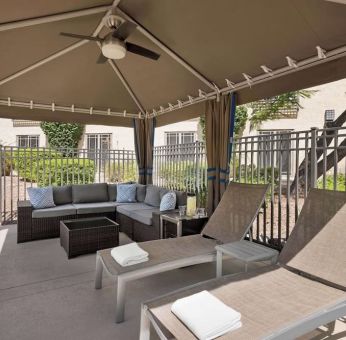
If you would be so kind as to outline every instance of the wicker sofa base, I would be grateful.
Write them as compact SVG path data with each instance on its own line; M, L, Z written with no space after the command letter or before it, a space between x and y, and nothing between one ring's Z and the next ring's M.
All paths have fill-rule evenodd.
M115 221L116 217L116 213L114 212L86 214L78 214L63 216L56 217L38 218L32 218L32 209L30 204L25 204L26 201L22 201L20 206L18 206L18 220L17 243L21 243L31 241L44 239L51 238L55 238L60 236L60 220L68 220L84 218L91 217L107 217Z
M141 242L153 240L160 239L160 214L162 213L157 212L153 212L152 219L152 225L147 225L133 219L121 213L117 212L116 217L116 221L120 226L120 231L124 233L129 237L136 242ZM166 214L167 212L161 212Z

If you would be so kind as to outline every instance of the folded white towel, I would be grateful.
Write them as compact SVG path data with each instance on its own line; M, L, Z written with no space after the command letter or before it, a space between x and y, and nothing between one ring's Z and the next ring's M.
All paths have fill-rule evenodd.
M119 263L122 266L128 266L136 264L143 262L148 261L149 257L149 254L145 251L139 247L137 243L130 243L125 245L116 247L111 250L111 255L115 261Z
M206 291L203 291L178 300L173 303L171 310L189 329L199 340L210 340L220 336L230 331L236 330L241 327L241 314L233 309L226 305L213 295Z

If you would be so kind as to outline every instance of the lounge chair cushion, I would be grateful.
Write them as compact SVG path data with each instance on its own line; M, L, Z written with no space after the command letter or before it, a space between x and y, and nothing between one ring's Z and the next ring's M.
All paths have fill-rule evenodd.
M86 203L105 202L109 201L108 192L108 187L106 183L98 183L96 184L74 185L72 185L72 191L73 203Z
M136 196L137 202L144 202L146 194L146 185L140 184L136 184L137 189Z
M334 303L341 302L345 297L345 292L305 278L277 266L268 266L255 271L234 275L217 280L208 281L158 299L148 303L149 311L159 320L160 324L166 327L165 335L169 338L189 340L196 339L186 327L171 311L171 304L178 299L204 290L208 291L227 305L241 313L242 327L226 335L221 339L257 339L264 338L273 331L298 321L305 317Z
M130 216L132 219L149 226L153 225L152 224L152 216L153 212L159 212L159 209L157 208L150 207L149 209L141 210L136 210L131 213Z
M346 234L345 230L346 210L346 192L312 189L308 196L295 226L288 240L279 257L279 263L280 263L290 268L328 282L336 287L340 287L346 290Z
M161 198L160 197L160 188L152 185L147 185L146 192L146 194L144 202L145 203L151 206L155 207L159 207Z
M129 217L132 217L132 213L142 210L152 209L152 207L144 203L140 203L138 202L136 203L125 203L118 206L117 207L117 212Z
M62 186L54 186L53 189L53 195L54 203L57 205L69 204L72 203L72 186L70 185L66 185Z
M84 203L74 204L72 205L76 208L77 214L87 214L98 213L115 212L116 206L116 202L97 202L95 203Z
M71 204L67 204L63 205L59 205L51 208L39 209L34 209L32 212L32 218L41 218L58 217L62 216L75 215L76 213L76 208Z
M168 262L180 260L192 257L196 257L211 254L215 254L216 241L202 237L199 233L196 235L187 236L176 238L172 238L148 241L140 243L140 247L144 250L149 253L149 261L128 267L123 267L116 262L112 257L110 253L111 249L102 250L98 252L102 258L104 264L111 275L119 275L131 271L144 268L152 267L157 265L161 265Z
M231 182L224 193L220 202L204 228L202 234L215 239L223 243L227 243L241 240L245 237L264 201L266 193L268 189L269 185L251 184L243 184Z

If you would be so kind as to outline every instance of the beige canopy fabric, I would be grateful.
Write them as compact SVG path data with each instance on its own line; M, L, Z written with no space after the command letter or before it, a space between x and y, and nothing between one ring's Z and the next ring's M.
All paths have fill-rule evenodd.
M291 69L292 73L276 76L267 81L237 88L238 104L346 77L346 5L322 0L270 0L254 1L218 0L216 5L208 0L122 0L113 12L125 18L135 20L139 25L128 41L153 50L162 55L157 62L129 53L124 59L115 61L116 72L110 63L100 64L95 63L101 51L95 42L86 42L75 48L78 39L59 36L60 31L89 35L93 33L112 4L112 0L92 0L76 1L6 0L1 3L0 20L0 102L0 116L24 119L66 121L82 121L86 123L131 126L133 115L158 113L157 126L196 117L204 113L204 103L183 107L178 110L167 110L172 105L177 105L177 101L187 101L189 96L203 100L204 94L225 88L227 79L237 84L245 80L243 73L254 79L264 74L263 65L275 71L287 66L287 55L298 63L308 58L317 57L317 46L325 50L328 58L305 64ZM118 115L91 114L38 108L36 103L97 110L110 110ZM3 106L7 98L25 103L32 101L32 109ZM71 50L57 57L56 53L67 48ZM101 27L100 36L105 36L107 29ZM41 18L40 24L30 19Z

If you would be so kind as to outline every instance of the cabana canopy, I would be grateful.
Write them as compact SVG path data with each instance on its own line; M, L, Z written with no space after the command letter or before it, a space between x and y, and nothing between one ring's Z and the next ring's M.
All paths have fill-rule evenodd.
M242 0L219 0L215 2L203 0L124 0L112 2L108 0L92 0L76 1L6 0L1 2L0 19L0 117L53 121L72 121L94 124L132 126L132 118L157 116L157 126L197 117L204 112L204 101L235 90L238 95L238 105L288 91L304 88L346 77L346 5L336 2L320 0L264 0L260 1ZM129 42L141 45L161 54L157 62L128 52L124 59L97 64L100 48L96 42L61 36L59 32L66 32L103 37L109 30L104 25L104 20L111 13L137 23L137 29L129 38Z

